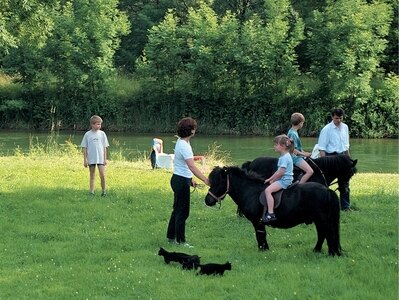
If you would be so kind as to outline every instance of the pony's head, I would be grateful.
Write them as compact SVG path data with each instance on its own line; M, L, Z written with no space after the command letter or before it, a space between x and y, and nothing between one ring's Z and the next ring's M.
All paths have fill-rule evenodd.
M346 155L334 155L330 156L326 156L318 158L308 161L308 162L315 171L315 176L319 175L325 177L325 181L313 180L319 182L323 184L330 185L333 180L336 179L340 182L348 182L357 171L356 165L358 161L356 158L355 160ZM316 165L315 167L314 162Z
M224 199L227 194L229 190L229 185L228 170L226 167L220 168L222 167L215 167L211 172L208 177L209 181L209 189L207 194L205 198L205 204L208 206L213 206L217 203Z
M352 165L351 169L349 173L349 178L347 179L350 179L353 175L357 173L357 169L356 166L358 161L359 160L355 159L354 160L350 158L350 162L351 160Z
M338 181L346 181L348 182L357 171L356 165L358 160L356 158L355 160L346 155L338 155L334 156L328 156L336 160L334 162L340 171L338 175L337 174Z

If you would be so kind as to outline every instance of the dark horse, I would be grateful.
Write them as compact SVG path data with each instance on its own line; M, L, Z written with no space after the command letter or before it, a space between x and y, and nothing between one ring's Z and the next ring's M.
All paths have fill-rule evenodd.
M336 155L332 156L326 156L314 159L307 158L306 160L315 172L308 181L321 183L327 187L335 183L334 180L337 180L338 184L338 189L341 195L346 192L349 193L349 181L351 178L357 171L356 167L357 159L353 160L348 155ZM241 167L249 172L254 172L260 175L263 179L270 178L277 169L277 164L278 158L268 157L259 157L251 161L247 161ZM295 167L294 170L294 181L298 180L302 172L299 168Z
M332 156L326 156L313 159L305 159L315 172L308 181L318 182L326 186L331 185L334 180L337 179L338 185L342 182L348 182L357 171L356 167L357 159L353 160L348 155L336 155ZM278 158L270 157L259 157L251 161L247 161L241 167L246 170L255 172L265 179L270 177L277 169ZM297 180L301 172L301 170L295 167L294 174L294 181Z
M329 255L341 255L339 225L340 215L339 200L335 192L321 184L314 182L308 182L288 189L283 192L281 204L274 210L278 220L269 224L270 226L278 228L290 228L302 223L309 224L314 223L317 231L317 242L314 248L314 252L321 252L322 246L325 239L327 240ZM224 199L228 193L247 219L254 225L259 250L265 250L269 249L266 237L265 225L260 222L263 210L263 206L259 201L259 197L266 187L263 181L258 178L250 176L243 170L237 167L215 167L209 175L210 188L205 198L206 205L212 206Z

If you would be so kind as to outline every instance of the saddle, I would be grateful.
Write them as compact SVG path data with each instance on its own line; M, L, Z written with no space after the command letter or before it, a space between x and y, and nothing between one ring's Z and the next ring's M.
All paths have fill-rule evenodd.
M287 190L290 189L294 188L297 184L298 186L299 181L295 181L295 182L288 186L287 189L282 189L274 193L272 193L272 195L274 199L274 208L276 208L280 205L283 193ZM260 194L259 198L259 202L264 206L267 206L266 197L264 192L263 190Z

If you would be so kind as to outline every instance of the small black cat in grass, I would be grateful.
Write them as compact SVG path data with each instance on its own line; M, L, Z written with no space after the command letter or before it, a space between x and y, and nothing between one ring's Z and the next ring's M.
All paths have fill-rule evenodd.
M231 270L231 263L229 262L224 263L226 264L220 264L212 263L201 265L199 265L200 269L201 270L197 273L199 274L204 275L218 275L223 276L224 272L227 270Z
M183 269L197 269L197 268L200 263L200 257L196 255L190 255L185 253L177 252L169 252L163 248L161 247L158 253L159 256L163 256L164 258L165 263L169 264L172 261L177 262L182 264Z
M200 263L200 257L196 255L192 255L192 256L186 259L182 264L182 268L185 269L189 270L193 269L197 269L199 267Z

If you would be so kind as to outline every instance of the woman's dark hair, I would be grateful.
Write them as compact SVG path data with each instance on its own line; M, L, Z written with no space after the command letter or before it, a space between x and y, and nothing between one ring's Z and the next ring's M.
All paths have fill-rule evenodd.
M184 138L189 136L193 134L193 132L192 131L197 129L197 123L194 119L190 117L187 117L180 120L177 126L177 134L180 138Z

